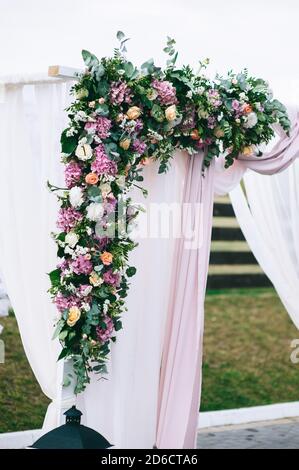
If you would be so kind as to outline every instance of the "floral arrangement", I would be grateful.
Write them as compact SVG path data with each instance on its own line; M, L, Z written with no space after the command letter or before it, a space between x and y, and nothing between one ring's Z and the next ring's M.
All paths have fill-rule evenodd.
M89 372L105 373L111 342L116 340L116 332L122 328L121 317L126 309L125 300L129 287L129 280L137 270L128 264L128 254L136 246L129 234L130 225L138 215L138 208L133 205L128 194L133 185L139 187L146 196L146 191L137 184L143 180L142 174L143 166L155 160L159 162L159 173L166 172L176 147L185 150L187 157L204 149L203 173L214 157L224 154L227 168L241 155L260 154L259 145L268 142L274 134L272 124L279 122L287 133L290 123L284 106L273 97L265 80L249 77L247 70L237 74L230 72L225 78L218 76L212 81L204 73L209 60L199 62L199 69L196 73L188 66L176 67L177 54L174 40L169 38L164 50L168 55L167 66L162 70L150 59L137 69L125 56L126 36L118 31L119 47L112 58L97 59L94 55L84 50L82 54L86 69L72 89L75 100L68 109L69 125L61 135L62 161L65 166L65 188L58 188L49 183L49 189L58 192L60 207L57 224L60 233L53 234L58 249L59 265L49 274L51 282L50 293L59 312L55 335L63 345L60 358L72 357L77 378L76 393L83 391L89 381Z

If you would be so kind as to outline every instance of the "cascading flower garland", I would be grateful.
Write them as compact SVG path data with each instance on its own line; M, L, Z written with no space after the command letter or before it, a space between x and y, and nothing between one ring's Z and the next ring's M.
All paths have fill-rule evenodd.
M60 313L54 337L58 337L63 347L59 358L72 357L77 378L76 393L83 391L89 381L89 372L105 373L111 341L115 341L116 332L122 328L121 317L126 308L125 301L129 286L129 279L137 270L128 264L128 254L136 245L128 234L130 225L139 213L128 196L129 190L143 180L142 173L143 167L152 160L158 160L160 174L167 170L175 149L179 148L193 154L205 148L204 168L208 167L212 158L224 154L227 168L241 155L262 154L257 146L268 142L274 133L271 125L278 122L288 133L290 124L284 105L273 98L265 80L249 77L247 70L237 74L230 72L225 78L218 76L213 81L203 74L209 60L201 62L197 74L188 66L176 67L177 53L174 48L175 41L169 38L164 50L169 56L165 70L155 66L153 60L149 60L138 69L124 55L126 39L122 32L117 33L120 44L113 57L99 60L86 50L82 52L86 69L72 89L75 100L68 109L69 125L61 135L62 161L65 166L65 190L49 184L50 190L58 192L60 207L57 224L60 232L53 235L58 247L59 265L49 274L51 282L50 294Z

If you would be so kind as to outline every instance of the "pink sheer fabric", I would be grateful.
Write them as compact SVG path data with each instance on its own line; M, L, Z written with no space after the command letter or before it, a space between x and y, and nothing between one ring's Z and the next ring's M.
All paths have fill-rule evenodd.
M224 170L222 159L218 159L207 171L205 177L201 176L202 153L192 157L190 160L184 195L184 202L193 204L199 201L202 205L201 217L202 241L199 247L195 250L186 249L183 238L178 241L176 255L176 265L173 273L172 286L173 296L169 306L166 335L164 342L160 381L157 434L157 448L194 448L195 445L201 384L201 369L203 342L204 314L204 302L210 247L213 199L214 190L218 193L224 193L229 191L238 184L247 168L263 174L272 174L285 170L299 155L299 115L288 137L284 132L279 141L270 152L265 153L262 157L246 157L242 155L229 170Z

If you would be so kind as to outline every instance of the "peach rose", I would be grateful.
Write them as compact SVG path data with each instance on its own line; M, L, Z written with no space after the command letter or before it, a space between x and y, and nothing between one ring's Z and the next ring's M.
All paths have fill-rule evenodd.
M90 276L89 279L90 284L94 286L94 287L98 287L99 286L103 283L103 279L94 271L93 271Z
M176 105L172 105L168 107L167 107L165 111L165 116L167 120L168 121L172 121L176 119L177 113Z
M128 149L130 146L131 140L128 138L121 140L119 144L122 149L127 150L128 150Z
M100 258L103 264L107 266L111 264L113 259L113 255L110 253L106 251L104 252L100 255Z
M245 106L244 104L243 111L247 114L248 114L252 112L252 106L248 104L246 104Z
M243 148L242 154L246 156L251 156L253 153L252 147L251 146L247 146Z
M197 129L193 129L190 134L191 139L194 140L199 140L200 138L199 133Z
M90 172L92 173L87 174L85 178L85 182L88 184L92 185L97 184L97 183L99 179L97 174Z
M74 306L70 308L68 313L67 324L71 327L75 325L80 318L81 314L80 310L78 307Z
M223 129L219 128L221 127L217 127L213 130L215 131L213 132L216 137L216 138L220 138L224 136L224 133Z
M127 116L130 120L134 120L138 118L141 114L141 109L139 107L135 106L129 108L126 114Z

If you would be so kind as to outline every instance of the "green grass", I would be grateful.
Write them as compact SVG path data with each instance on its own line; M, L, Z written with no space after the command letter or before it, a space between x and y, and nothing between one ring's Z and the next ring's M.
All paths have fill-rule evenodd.
M42 392L34 377L33 373L29 365L22 346L15 317L11 315L6 318L0 318L0 321L4 328L1 338L5 343L5 363L0 365L0 433L40 428L43 422L43 418L49 402Z
M299 364L292 364L290 360L291 349L290 344L292 339L299 338L299 332L291 322L285 310L273 289L232 289L223 291L209 291L206 300L206 311L204 345L203 386L202 391L201 410L205 411L262 405L266 404L299 400Z
M290 321L286 312L272 289L233 289L221 291L209 291L206 300L206 310L202 402L201 409L206 411L299 400L299 364L295 365L290 362L290 343L292 339L299 337L299 333ZM0 365L0 432L6 432L37 428L41 426L48 402L36 382L24 354L15 318L11 316L7 318L1 318L1 323L5 328L1 337L5 341L6 351L6 363Z

